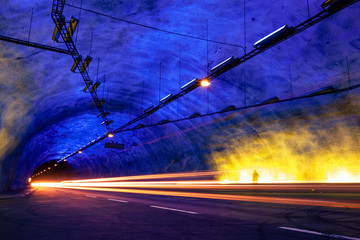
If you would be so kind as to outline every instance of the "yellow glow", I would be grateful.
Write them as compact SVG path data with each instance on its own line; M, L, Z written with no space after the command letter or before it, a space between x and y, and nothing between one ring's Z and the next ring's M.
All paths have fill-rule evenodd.
M113 137L114 136L111 132L110 134L109 132L108 137Z
M210 86L210 84L211 84L209 80L205 79L204 79L200 82L201 86L206 87Z
M79 149L78 153L82 153L81 149L80 151Z
M55 168L57 165L58 164L54 164Z
M32 179L33 178L28 178L28 183L31 183Z
M48 167L49 170L52 168Z
M270 123L262 125L259 129L254 129L245 125L236 129L232 134L221 137L217 136L211 142L211 146L214 150L210 158L213 169L221 172L217 179L224 183L229 182L248 183L252 183L252 173L256 169L260 176L258 183L293 182L360 182L360 148L358 148L358 139L360 139L360 131L356 130L351 126L351 122L346 124L347 118L335 117L331 115L321 120L321 125L314 126L307 123L312 121L311 117L308 118L306 123L300 121L296 123L297 119L289 119L286 121L291 121L291 128L282 126L280 120ZM336 126L332 129L327 126L336 122Z
M345 182L360 182L360 173L358 174L357 175L352 173L345 169L339 168L341 169L330 170L327 175L327 182L340 182L338 183Z

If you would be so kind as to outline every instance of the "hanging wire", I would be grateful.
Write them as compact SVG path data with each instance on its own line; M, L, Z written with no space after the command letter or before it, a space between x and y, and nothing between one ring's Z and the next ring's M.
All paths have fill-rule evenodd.
M93 10L82 8L82 4L80 7L69 4L64 4L70 7L76 8L88 12L105 17L115 20L119 21L138 26L150 29L157 31L163 32L169 34L175 35L183 37L195 39L203 41L208 41L206 40L208 39L199 37L186 34L179 33L167 30L166 30L151 26L130 21L122 19L105 14ZM236 47L239 47L244 49L244 47L240 45L213 40L207 40L210 42Z
M80 25L79 26L81 15L82 9L82 5L83 1L81 0L80 5L79 11L80 9L79 14L79 22L77 27L75 40L75 44L76 46L78 34Z
M309 1L307 0L307 8L308 14L308 18L310 18L310 12L309 5Z
M162 64L160 61L160 68L159 83L159 102L161 98L161 85L162 71Z
M349 86L351 89L351 82L350 75L349 66L348 57L346 57L347 71Z
M29 43L31 31L33 18L33 9L32 7L31 16L30 23L28 37L28 41Z

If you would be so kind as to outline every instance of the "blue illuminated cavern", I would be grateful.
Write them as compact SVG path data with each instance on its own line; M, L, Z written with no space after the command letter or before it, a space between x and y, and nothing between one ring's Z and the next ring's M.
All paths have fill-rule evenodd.
M87 70L92 81L102 82L96 91L100 99L107 100L102 106L111 113L106 117L114 122L106 128L89 92L82 92L86 85L79 71L71 72L74 61L70 55L28 45L5 41L7 37L67 50L65 43L52 41L55 24L51 16L52 1L9 0L1 2L0 17L0 99L0 192L24 188L27 180L44 163L60 160L110 131L114 130L140 115L149 107L158 105L160 100L169 94L177 94L183 85L196 78L201 79L209 75L213 67L232 56L239 58L254 50L253 43L284 25L296 26L322 11L323 0L305 1L239 1L235 0L181 1L150 0L134 1L89 0L67 0L63 12L67 22L73 16L80 20L71 39L84 60L87 55L93 58ZM115 133L113 138L107 138L66 159L73 170L76 178L106 177L171 172L198 171L212 169L220 171L258 169L265 180L268 172L272 177L269 181L297 180L314 181L337 181L346 175L349 181L360 181L360 103L359 76L360 46L359 23L360 4L356 3L277 44L213 79L209 87L198 87L141 120L127 127L127 131ZM104 148L105 141L124 144L124 149ZM221 180L242 181L241 177L224 174ZM319 90L325 90L320 94L315 93ZM227 111L220 111L232 105Z

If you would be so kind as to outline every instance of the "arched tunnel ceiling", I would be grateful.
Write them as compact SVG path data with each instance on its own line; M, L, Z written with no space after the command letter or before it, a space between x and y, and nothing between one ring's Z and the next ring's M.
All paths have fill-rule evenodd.
M113 129L125 123L151 105L158 103L159 98L178 91L180 86L197 77L205 77L209 69L230 56L240 57L244 52L243 48L228 44L243 46L250 52L253 43L284 24L297 25L308 17L307 1L245 1L228 0L224 1L120 1L96 0L92 1L68 0L63 13L68 20L72 15L81 20L73 40L82 56L90 55L94 58L89 68L90 77L94 80L99 79L102 83L97 94L107 100L105 107L111 112L110 119L114 120ZM273 168L277 164L275 159L293 156L296 163L318 158L318 152L335 159L338 153L345 158L345 168L359 158L359 89L338 94L288 102L269 106L174 123L118 134L113 140L126 144L124 151L104 149L103 141L69 160L80 176L104 176L172 171L189 171L213 168L227 170L241 166L252 168L250 161L261 167L260 158ZM0 190L22 187L28 175L44 162L61 158L106 132L97 116L97 110L91 106L92 100L89 94L83 93L84 83L80 75L69 71L74 61L67 55L0 41L1 128L0 133ZM214 81L208 90L199 88L142 121L147 124L157 122L165 118L172 120L186 117L195 112L205 113L217 111L229 105L243 106L253 104L275 96L281 99L298 96L329 85L341 88L351 85L359 84L359 70L360 42L358 17L360 5L357 3L224 74ZM65 45L51 41L54 24L50 16L52 1L2 1L0 12L0 35L31 41L65 49ZM321 0L310 2L309 12L312 16L321 11ZM151 28L129 23L123 20L150 26ZM180 36L169 32L179 33L193 37ZM30 35L29 30L32 11L33 15ZM319 163L309 164L317 169ZM332 129L332 134L327 134L327 130Z

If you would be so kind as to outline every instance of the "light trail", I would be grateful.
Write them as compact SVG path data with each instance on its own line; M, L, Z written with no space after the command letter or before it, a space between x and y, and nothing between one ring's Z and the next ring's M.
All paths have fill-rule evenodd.
M315 199L303 199L299 198L279 197L253 196L236 195L226 194L204 193L192 192L172 191L152 190L138 189L134 189L114 188L110 187L106 188L102 187L86 187L65 185L60 183L37 183L31 185L35 186L42 187L51 187L68 189L85 190L97 191L114 192L129 193L166 196L183 197L193 198L212 199L222 200L241 201L251 202L270 203L293 205L316 206L330 207L343 208L351 208L360 209L360 203L345 202L337 201L327 201Z
M208 171L206 172L189 172L179 173L163 174L159 174L131 176L122 177L102 178L92 179L76 180L62 181L62 183L70 183L89 182L108 182L115 181L134 180L155 179L163 179L180 178L195 177L210 176L214 176L220 173L217 171Z
M123 177L92 179L77 180L58 182L34 182L30 184L35 187L45 187L84 190L98 191L156 195L181 197L211 199L239 201L270 203L287 204L298 205L355 208L360 209L360 202L355 200L351 201L341 200L334 200L310 199L300 198L295 193L350 193L360 194L360 183L334 183L318 182L306 183L302 182L282 183L247 183L243 184L231 182L227 183L217 180L202 180L201 178L215 177L224 172L212 171L207 172L196 172L148 175ZM258 195L265 192L286 193L288 197L268 196L260 196ZM241 194L247 192L257 196L252 196ZM318 198L322 195L310 195L314 197ZM225 191L231 191L231 195L230 193Z
M76 182L66 181L59 183L33 183L32 186L43 187L101 187L134 188L161 189L174 189L199 190L203 189L208 190L235 190L252 191L256 190L269 191L284 191L309 192L313 191L332 192L360 192L360 184L354 183L355 184L343 183L332 184L316 183L289 183L267 184L225 184L222 182L214 180L199 180L193 181L190 180L186 181L153 181L149 182L145 181L113 182Z

